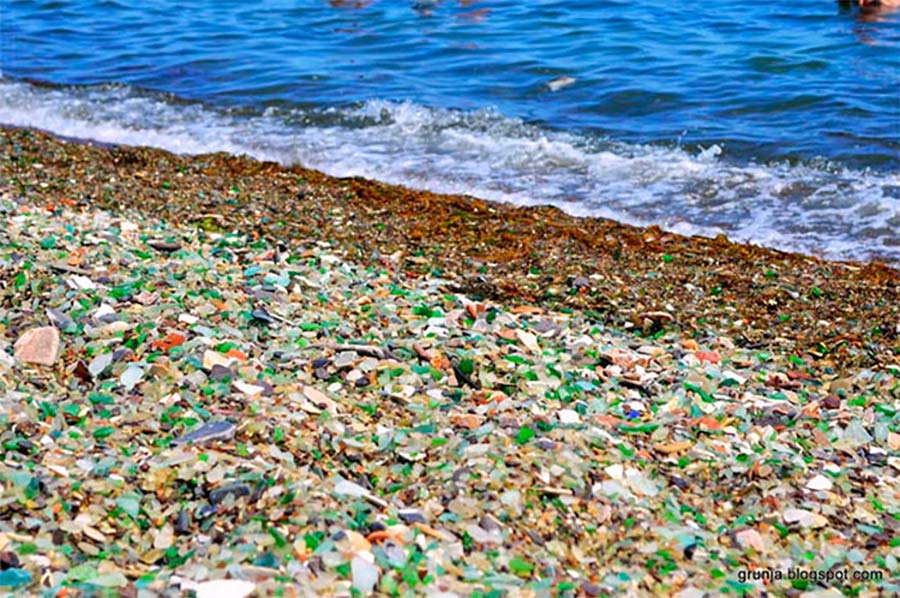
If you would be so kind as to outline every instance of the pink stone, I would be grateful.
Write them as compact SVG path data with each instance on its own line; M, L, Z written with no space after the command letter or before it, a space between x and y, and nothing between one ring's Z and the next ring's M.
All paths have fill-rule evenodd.
M29 329L17 340L14 346L14 354L17 360L23 362L49 366L54 364L59 353L60 339L58 330L52 326Z

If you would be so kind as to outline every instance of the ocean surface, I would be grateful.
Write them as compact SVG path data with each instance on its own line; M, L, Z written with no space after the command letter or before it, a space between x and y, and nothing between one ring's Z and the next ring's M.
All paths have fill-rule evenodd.
M211 1L0 0L0 124L36 127L69 136L160 147L189 154L222 150L313 167L338 176L359 175L430 190L462 193L521 204L553 204L577 215L595 215L692 234L715 235L835 258L900 260L900 12L862 12L852 4L829 0L681 2L670 0L551 1L539 0Z

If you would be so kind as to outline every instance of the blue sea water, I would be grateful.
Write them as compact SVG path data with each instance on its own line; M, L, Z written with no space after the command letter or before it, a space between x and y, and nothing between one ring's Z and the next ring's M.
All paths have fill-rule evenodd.
M472 0L192 1L0 0L0 122L111 142L155 145L186 154L223 150L314 167L339 176L361 175L420 188L463 193L522 204L555 204L574 214L603 216L693 234L726 234L731 238L831 257L900 261L900 11L861 11L853 4L829 0L684 2L668 0L552 1Z

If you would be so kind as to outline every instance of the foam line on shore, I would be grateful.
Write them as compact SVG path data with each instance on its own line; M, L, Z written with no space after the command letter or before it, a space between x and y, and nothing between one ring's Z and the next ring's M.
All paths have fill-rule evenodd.
M0 123L43 129L61 135L122 144L155 146L185 155L221 151L289 164L299 163L336 176L361 176L438 192L465 194L523 205L552 204L578 216L599 216L639 225L658 224L673 232L711 236L722 233L734 240L842 259L880 258L900 263L900 175L855 171L826 163L790 164L735 164L718 145L694 153L675 147L638 145L544 129L490 110L469 111L437 110L409 102L370 101L362 105L316 109L273 107L266 109L220 109L117 85L70 88L38 86L18 81L0 80Z

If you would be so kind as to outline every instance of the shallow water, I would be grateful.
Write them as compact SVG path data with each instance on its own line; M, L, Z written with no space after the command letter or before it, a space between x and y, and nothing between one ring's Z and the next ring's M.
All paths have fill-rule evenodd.
M836 257L900 259L900 19L897 14L866 15L834 1L810 0L783 3L731 0L710 6L661 0L637 2L377 1L358 8L356 2L265 2L264 9L250 3L162 0L149 3L1 0L0 9L0 121L113 142L150 144L185 153L224 150L315 167L336 175L361 175L433 190L458 192L526 204L553 203L573 213L607 216L634 223L657 223L683 233L728 234L731 238ZM549 83L563 76L575 79L567 85Z

